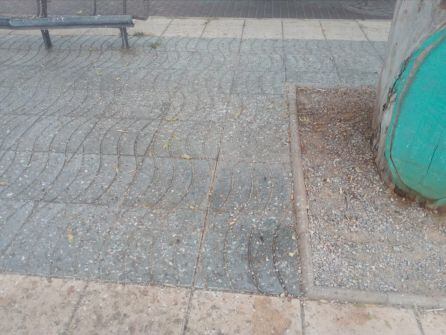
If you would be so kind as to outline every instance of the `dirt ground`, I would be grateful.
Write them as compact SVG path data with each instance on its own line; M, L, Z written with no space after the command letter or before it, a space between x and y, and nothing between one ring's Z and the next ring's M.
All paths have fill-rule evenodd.
M310 220L309 225L316 286L357 289L371 291L421 294L446 297L446 217L438 215L422 208L417 204L399 197L390 191L380 179L375 166L370 144L371 132L370 122L375 100L374 90L370 88L321 90L300 88L298 92L297 108L306 186L308 195Z

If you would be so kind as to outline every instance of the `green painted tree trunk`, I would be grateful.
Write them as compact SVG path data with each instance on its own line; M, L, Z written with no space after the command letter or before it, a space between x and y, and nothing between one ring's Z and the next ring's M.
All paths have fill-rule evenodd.
M398 0L389 38L389 49L378 87L378 105L373 119L374 139L373 143L378 167L385 181L399 193L414 198L434 208L446 209L446 0Z

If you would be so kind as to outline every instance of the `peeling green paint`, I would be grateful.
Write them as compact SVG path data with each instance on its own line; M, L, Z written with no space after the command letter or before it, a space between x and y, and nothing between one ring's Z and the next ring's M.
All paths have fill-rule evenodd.
M395 102L390 125L387 132L385 156L390 170L393 182L401 189L416 193L429 200L436 206L442 206L446 204L446 29L442 29L431 36L409 58L394 86L394 92Z

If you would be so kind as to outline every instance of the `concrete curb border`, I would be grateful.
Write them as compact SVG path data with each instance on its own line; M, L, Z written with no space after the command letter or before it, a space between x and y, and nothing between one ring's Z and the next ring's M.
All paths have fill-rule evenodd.
M308 206L301 155L301 144L298 130L297 107L297 87L291 84L285 84L286 96L286 100L289 115L290 143L291 164L293 181L293 197L292 202L293 206L293 210L296 216L296 228L299 256L301 261L302 289L304 293L308 293L312 288L314 281L314 276L311 254L310 239L308 229Z
M429 296L413 294L395 293L385 293L373 291L365 291L352 289L314 286L314 274L312 262L310 238L308 228L309 217L308 212L309 207L305 185L301 151L301 144L298 130L297 105L297 87L289 83L285 83L285 91L286 101L289 114L290 149L293 180L293 207L296 217L296 229L298 236L297 240L301 267L303 298L318 300L322 299L325 300L368 304L391 305L406 307L410 308L414 307L419 308L446 308L446 296Z

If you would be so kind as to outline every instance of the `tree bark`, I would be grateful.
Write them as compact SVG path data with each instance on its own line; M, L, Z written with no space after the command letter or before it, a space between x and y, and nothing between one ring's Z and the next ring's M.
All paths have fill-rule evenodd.
M429 115L435 115L438 120L446 120L446 109L443 103L446 93L446 87L439 88L437 83L444 83L436 72L440 72L446 78L446 58L443 66L436 65L436 71L432 73L432 83L426 75L430 65L434 60L434 52L441 53L445 45L446 7L446 0L398 0L392 24L387 55L380 79L377 92L377 105L372 123L374 133L373 144L378 168L384 180L399 193L424 202L435 208L446 208L446 163L442 172L435 170L438 160L446 159L446 124L441 125L429 124ZM419 114L419 125L433 127L436 141L432 140L432 153L430 161L422 153L430 153L429 142L421 131L415 129L411 132L409 120L414 120L415 114ZM426 101L426 108L415 108L412 102L417 93L415 89L424 80L432 85L431 95ZM439 185L445 185L445 193L442 193ZM405 146L401 145L405 141Z

